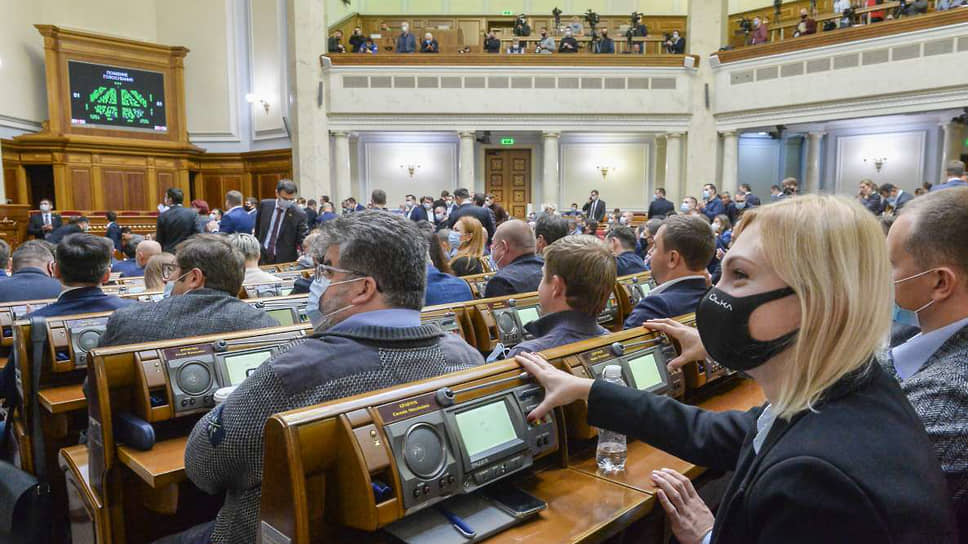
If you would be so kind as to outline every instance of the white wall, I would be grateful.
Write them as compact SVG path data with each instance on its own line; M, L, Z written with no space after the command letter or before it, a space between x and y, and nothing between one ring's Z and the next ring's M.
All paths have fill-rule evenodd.
M341 0L329 0L327 4L327 24L333 24L352 12L377 15L414 14L459 15L489 15L498 16L505 10L510 10L515 14L523 12L530 15L549 13L557 6L562 10L565 16L582 14L589 8L603 15L629 15L633 10L652 15L685 15L687 10L687 0L353 0L351 6L345 7Z
M781 180L781 140L772 139L768 137L742 136L739 140L738 173L738 184L749 183L753 193L765 201L770 193L770 187ZM698 198L700 195L690 195Z
M444 189L452 191L456 186L458 163L458 144L456 135L427 133L399 134L362 135L358 144L360 158L358 162L360 185L353 190L358 201L366 203L372 190L381 189L387 193L387 206L394 207L403 202L406 194L437 196ZM406 166L411 164L420 165L411 179Z
M834 188L837 193L856 194L858 181L869 178L879 185L886 183L891 183L911 193L926 180L926 157L928 134L926 130L863 135L842 136L835 138ZM873 158L887 158L879 173L873 163Z
M610 210L616 207L624 209L647 209L652 190L651 177L652 146L648 143L565 143L560 145L561 207L567 206L574 201L581 205L585 203L591 190L597 188ZM604 180L596 166L607 165L615 167Z

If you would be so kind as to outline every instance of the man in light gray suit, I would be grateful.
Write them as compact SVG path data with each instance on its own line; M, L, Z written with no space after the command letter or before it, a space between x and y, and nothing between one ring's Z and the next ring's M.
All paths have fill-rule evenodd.
M176 253L176 263L170 270L163 270L163 278L171 295L159 302L135 304L118 310L109 318L105 333L100 340L99 346L120 345L277 326L278 322L261 309L257 309L237 298L244 276L244 258L239 250L235 248L222 236L211 234L199 234L179 244Z
M921 332L882 356L881 364L895 376L924 424L946 477L961 533L961 541L968 542L968 419L968 334L968 232L968 188L955 188L918 197L906 205L892 226L888 238L889 255L893 267L895 300L904 321L919 323Z

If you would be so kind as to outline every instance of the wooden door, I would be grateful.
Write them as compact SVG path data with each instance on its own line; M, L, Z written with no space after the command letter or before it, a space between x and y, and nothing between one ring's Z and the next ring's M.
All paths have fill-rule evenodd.
M505 208L510 216L514 218L523 219L527 217L527 206L531 199L531 149L494 149L485 151L485 169L486 191L494 195L495 200Z

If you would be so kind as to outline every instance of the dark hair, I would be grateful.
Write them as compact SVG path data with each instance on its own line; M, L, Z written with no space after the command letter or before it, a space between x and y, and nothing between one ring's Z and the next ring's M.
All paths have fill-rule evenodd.
M594 236L580 235L562 238L546 248L544 255L544 279L549 280L556 275L564 279L566 290L565 295L568 306L589 316L596 316L605 308L615 282L616 274L616 263L615 259L604 243Z
M89 219L85 216L77 216L72 218L69 222L69 224L73 225L77 225L81 223L89 223Z
M739 189L745 192L752 192L751 187L748 183L744 183L739 185Z
M420 220L415 223L429 243L429 255L434 266L441 272L452 275L453 273L448 261L448 258L443 249L440 238L435 231L434 225L428 221L424 220Z
M468 189L464 188L459 188L454 191L453 196L458 199L463 200L469 198L470 196Z
M321 234L313 243L311 248L312 256L322 263L329 247L338 246L340 256L339 267L372 277L389 306L420 310L423 306L426 283L426 257L428 250L427 241L415 224L402 216L373 210L365 210L325 222L321 228Z
M885 183L878 188L878 192L883 194L884 193L889 193L893 191L896 187L892 184L888 183Z
M80 284L95 285L100 284L103 277L109 271L113 248L112 242L106 238L85 233L77 233L66 236L57 244L55 254L58 268L64 284Z
M246 202L253 204L258 204L259 200L258 198L251 196L245 199Z
M535 223L535 237L540 236L544 239L546 247L567 235L569 231L569 225L567 220L558 216L551 216L547 214L543 214Z
M0 264L2 264L2 268L5 268L10 258L10 247L8 243L0 238Z
M243 201L243 196L241 192L235 190L231 190L226 193L225 199L229 207L233 207L241 205Z
M593 189L589 192L592 193L593 193L597 195L600 195L599 191L597 189Z
M968 274L968 246L965 242L968 228L968 188L958 187L940 191L930 192L909 202L900 212L901 217L911 215L913 220L909 236L904 246L920 265L926 269L943 265L952 265L957 267L964 273Z
M485 202L487 197L484 193L474 193L473 198L474 204L478 206L483 206Z
M54 260L54 255L48 242L40 240L29 240L17 246L12 255L12 268L14 273L24 268L31 267L44 267L50 262Z
M315 206L317 205L317 201L314 199L309 199L306 204L311 207L311 206Z
M136 254L137 247L143 240L144 242L144 237L137 235L133 235L122 247L122 251L126 257L131 259L135 258Z
M618 226L609 231L606 236L607 239L617 239L624 250L634 250L636 246L636 236L635 232L632 228L625 226Z
M276 193L283 192L289 194L294 194L298 192L297 186L292 180L283 178L285 179L280 179L276 186Z
M452 195L446 190L442 190L440 196L442 199Z
M415 200L418 198L415 195L411 194L406 194L405 196L405 200L407 198L411 198Z
M371 202L375 205L385 206L387 199L385 191L378 189L374 189L371 194Z
M674 250L680 253L687 267L691 270L704 270L711 260L715 252L715 237L712 233L708 221L696 216L682 216L678 215L667 218L660 229L663 233L663 246L666 252Z
M105 215L106 215L106 219L110 222L116 221L117 217L117 213L113 211L107 211Z
M664 197L666 196L666 190L662 187L658 187L655 191Z
M173 187L166 190L166 197L170 199L173 204L182 204L184 200L184 194L182 190L176 187Z
M709 187L712 189L713 193L718 194L718 190L715 184L709 183L708 183L703 186L705 187Z
M237 297L242 285L244 276L244 258L241 252L228 242L226 237L215 234L198 234L176 245L176 259L181 275L195 268L201 270L205 278L205 287L225 292Z

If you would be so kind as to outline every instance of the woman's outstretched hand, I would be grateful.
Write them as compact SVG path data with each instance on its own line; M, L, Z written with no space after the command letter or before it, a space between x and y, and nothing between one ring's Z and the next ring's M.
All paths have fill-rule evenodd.
M652 472L652 479L658 489L656 494L669 520L671 529L677 540L683 544L697 544L701 543L706 534L713 529L714 521L714 516L697 492L689 479L675 470L664 468Z
M690 362L708 359L708 354L703 345L697 329L681 323L675 320L666 318L646 321L643 325L649 329L664 333L671 338L677 340L681 347L681 354L666 365L671 369L678 369Z
M555 407L566 405L578 400L587 400L593 381L590 379L577 377L556 368L537 353L521 353L514 358L528 372L534 377L545 390L544 400L527 416L530 421L539 420Z

